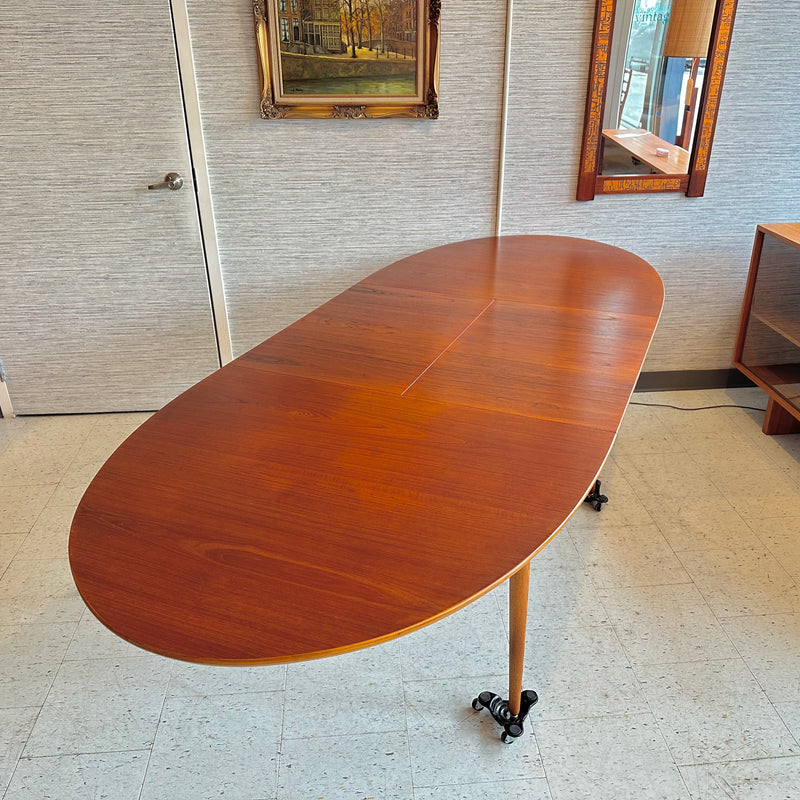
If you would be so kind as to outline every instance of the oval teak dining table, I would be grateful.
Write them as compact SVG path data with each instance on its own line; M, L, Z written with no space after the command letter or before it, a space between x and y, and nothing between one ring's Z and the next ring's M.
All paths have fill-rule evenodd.
M511 576L510 701L482 692L474 707L487 707L513 738L536 694L521 692L529 561L581 505L607 457L638 376L663 305L663 286L657 273L643 259L618 248L588 240L549 236L514 236L465 241L428 250L380 270L195 385L152 416L117 449L92 481L77 508L70 534L70 562L76 584L88 607L108 628L135 645L168 657L210 664L270 664L333 655L398 637L455 611Z

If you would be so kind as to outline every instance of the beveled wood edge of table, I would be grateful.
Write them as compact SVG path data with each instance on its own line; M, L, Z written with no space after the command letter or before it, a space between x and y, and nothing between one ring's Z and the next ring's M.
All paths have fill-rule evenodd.
M117 637L146 652L184 662L213 666L264 666L297 663L340 655L361 650L397 639L435 623L459 611L504 583L527 564L546 547L571 519L584 502L583 497L576 505L565 520L528 556L500 578L484 589L461 602L419 623L385 635L347 646L298 654L288 657L256 659L200 659L161 649L145 646L119 633L111 628L107 628ZM86 606L97 620L106 627L101 616L96 612L73 579L78 592ZM584 495L589 493L603 466L588 484Z
M506 573L478 592L428 618L410 626L373 638L339 647L272 658L240 659L216 659L187 656L174 651L143 645L114 631L115 635L146 651L183 661L210 665L231 666L266 665L298 662L336 655L359 650L393 640L438 621L465 607L509 579L535 557L569 521L583 503L583 499L590 490L608 458L635 386L635 380L621 413L617 430L613 432L609 446L598 471L587 484L585 491L574 507L554 531L528 555ZM657 277L662 290L658 314L637 315L653 318L652 330L636 374L640 373L653 339L664 305L663 282L655 269L640 257L612 245L576 237L537 237L555 239L570 239L576 242L587 242L607 248L620 250L644 263ZM78 588L80 594L90 611L102 622L102 616L95 612L92 605ZM485 241L509 237L481 237Z

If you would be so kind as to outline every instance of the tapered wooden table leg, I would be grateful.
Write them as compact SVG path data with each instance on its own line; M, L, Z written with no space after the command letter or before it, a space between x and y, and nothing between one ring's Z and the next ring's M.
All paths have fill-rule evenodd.
M530 562L528 562L510 577L509 613L509 631L510 639L509 662L509 711L512 716L517 716L520 712L524 663L530 568Z
M530 562L526 562L510 579L509 616L510 621L509 632L510 638L509 661L509 699L505 700L500 696L488 691L481 692L472 702L472 707L476 710L487 709L497 723L504 728L500 738L507 744L523 734L523 724L531 708L538 700L536 692L529 690L522 691L522 680L524 660L530 567Z

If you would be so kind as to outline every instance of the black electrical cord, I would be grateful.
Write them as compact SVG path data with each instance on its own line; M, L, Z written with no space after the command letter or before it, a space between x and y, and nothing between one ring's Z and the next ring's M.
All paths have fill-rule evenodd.
M630 401L630 405L657 407L668 408L684 411L694 411L725 408L735 408L765 412L765 409L761 407L755 407L743 405L729 404L713 405L697 407L683 407L669 404L653 403L648 403L636 401Z

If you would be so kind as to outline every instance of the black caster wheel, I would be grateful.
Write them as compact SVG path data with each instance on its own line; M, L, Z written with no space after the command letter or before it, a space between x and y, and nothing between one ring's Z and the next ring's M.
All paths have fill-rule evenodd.
M523 724L531 708L538 700L537 693L529 689L522 692L519 712L516 716L510 713L508 701L491 692L482 692L471 703L473 709L478 711L485 707L494 719L503 729L500 737L503 743L510 744L515 739L523 735L524 729Z
M520 737L523 733L523 728L521 724L514 723L510 723L504 732L510 737L515 738Z
M596 480L594 487L585 498L584 502L588 502L597 512L601 512L603 504L608 503L608 497L604 495L600 494L601 481Z

